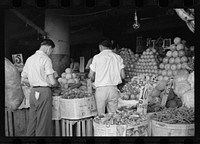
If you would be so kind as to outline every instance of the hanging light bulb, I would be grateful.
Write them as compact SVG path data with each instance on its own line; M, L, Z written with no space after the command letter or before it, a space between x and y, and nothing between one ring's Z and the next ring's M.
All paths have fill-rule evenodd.
M137 14L135 10L134 20L134 24L132 25L134 29L136 29L140 28L140 25L137 18Z

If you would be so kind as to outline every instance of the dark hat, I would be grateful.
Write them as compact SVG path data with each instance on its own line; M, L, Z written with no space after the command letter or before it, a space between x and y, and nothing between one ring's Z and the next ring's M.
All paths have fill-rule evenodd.
M111 48L112 46L111 42L109 40L105 40L101 42L98 44L108 48Z

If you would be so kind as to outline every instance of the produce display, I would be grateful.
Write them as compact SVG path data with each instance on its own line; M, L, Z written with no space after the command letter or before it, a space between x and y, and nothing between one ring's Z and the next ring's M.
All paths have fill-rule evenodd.
M147 132L146 132L148 128L147 117L141 114L136 112L136 109L128 109L124 107L125 108L120 108L120 109L115 112L117 113L112 113L101 115L98 116L94 118L94 120L96 123L109 126L110 125L127 125L127 129L126 134L128 136L147 136ZM142 123L147 122L144 124Z
M69 89L65 90L63 96L62 94L62 98L69 99L71 99L82 98L91 96L91 94L87 93L88 92L84 90L86 89L81 89L76 88L72 89Z
M118 52L118 53L122 58L125 66L125 70L126 78L129 82L134 75L134 72L133 71L135 66L135 62L137 62L139 58L139 55L138 54L134 54L131 50L132 49L125 48L121 48Z
M157 56L158 54L154 48L149 48L145 50L139 59L136 63L134 71L134 75L146 74L151 76L153 75L157 75L158 73L158 63Z
M58 78L58 82L59 82L62 88L67 89L71 83L72 86L74 84L78 84L80 80L77 76L76 73L72 73L71 69L70 68L66 68L65 70L66 71L62 73L60 78Z
M159 72L159 76L158 79L160 80L165 79L163 80L168 80L169 78L174 76L176 75L178 70L183 69L185 69L189 66L187 65L188 59L185 54L185 48L186 48L184 44L182 43L181 38L177 37L175 38L174 39L174 45L173 43L170 47L170 50L166 52L166 57L163 58L163 62L159 64L159 68L160 68Z
M135 109L130 110L130 109L128 110L124 108L120 110L119 110L115 113L111 113L103 115L98 116L94 118L94 121L100 124L101 122L101 124L105 124L114 125L112 124L119 125L139 125L142 121L147 120L145 116L138 113L137 113Z
M151 84L155 84L156 80L156 77L154 76L150 77L147 75L140 74L142 75L134 76L131 80L131 81L126 83L122 88L121 93L122 91L121 99L124 100L138 100L139 98L140 93L141 89L141 87L146 85L147 83Z
M156 121L165 123L170 124L194 124L194 117L195 113L194 115L194 109L192 108L190 108L183 106L179 108L166 108L159 112L157 112L152 115L151 114L151 119L155 120Z

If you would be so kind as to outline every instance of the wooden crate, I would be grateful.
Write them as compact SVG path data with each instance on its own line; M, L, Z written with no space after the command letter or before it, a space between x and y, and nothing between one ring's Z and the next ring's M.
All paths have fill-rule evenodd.
M78 120L71 120L63 119L61 120L62 132L62 136L93 136L93 118L90 117L90 118Z
M28 117L29 109L20 109L19 111L19 109L13 112L6 108L5 109L5 136L25 136L26 134L27 127L28 123Z
M15 136L14 129L14 119L13 112L6 108L5 109L5 136Z
M26 133L29 120L29 108L21 109L19 109L13 112L5 108L5 136L26 136ZM53 132L53 136L61 136L61 120L54 120L53 123L53 128L54 126Z

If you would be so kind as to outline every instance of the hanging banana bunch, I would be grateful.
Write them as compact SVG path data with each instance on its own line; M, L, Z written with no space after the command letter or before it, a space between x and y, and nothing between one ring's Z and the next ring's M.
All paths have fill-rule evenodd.
M183 9L174 9L179 17L184 21L185 21L189 29L194 33L195 22L194 21L194 9L188 9L187 12Z

